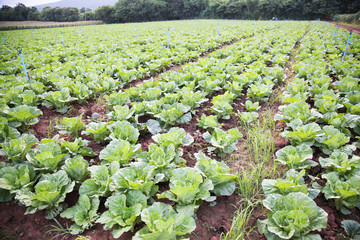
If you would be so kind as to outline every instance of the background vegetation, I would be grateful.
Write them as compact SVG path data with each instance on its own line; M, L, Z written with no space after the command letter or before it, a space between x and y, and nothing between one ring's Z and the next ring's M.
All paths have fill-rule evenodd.
M102 20L106 23L135 22L162 20L170 20L202 18L243 19L271 19L275 17L279 19L316 19L318 18L330 20L337 14L347 14L345 15L336 15L342 19L348 18L359 20L359 13L356 15L348 15L360 11L360 1L344 0L120 0L113 6L102 6L93 11L84 7L80 9L72 7L60 8L58 7L54 8L46 7L40 12L34 7L27 7L23 4L19 3L16 7L3 6L0 10L0 21L21 21L28 20L57 21L64 22L68 21L91 20Z
M352 14L339 14L334 17L334 20L338 22L342 22L351 24L360 25L360 10L359 12Z

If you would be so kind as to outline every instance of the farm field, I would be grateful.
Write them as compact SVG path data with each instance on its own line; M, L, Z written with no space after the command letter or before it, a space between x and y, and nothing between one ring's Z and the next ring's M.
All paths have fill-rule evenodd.
M2 31L0 78L0 202L0 236L5 239L256 239L343 239L360 229L360 36L352 34L345 58L343 57L350 32L327 23L315 21L270 21L192 20L175 21ZM19 54L19 48L26 67L26 76Z
M102 24L102 21L86 21L66 22L54 22L34 21L0 21L0 30L10 30L32 28L37 28L54 27L75 26L81 26L98 24Z

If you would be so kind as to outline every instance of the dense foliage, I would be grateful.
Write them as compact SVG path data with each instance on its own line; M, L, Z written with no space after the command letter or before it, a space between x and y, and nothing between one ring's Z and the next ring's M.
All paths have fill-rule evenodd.
M204 201L213 203L222 196L230 196L236 192L236 177L223 158L236 152L243 137L243 128L229 126L228 119L239 117L244 125L252 127L252 117L257 118L264 105L279 83L284 83L287 63L295 46L302 40L298 56L299 62L294 67L297 77L286 90L283 97L285 104L275 118L284 122L286 126L282 135L293 144L276 152L276 160L292 169L276 180L265 179L262 184L267 197L263 204L269 211L268 218L259 222L259 230L270 239L319 239L319 235L312 231L325 228L327 215L313 200L319 192L345 214L359 205L359 159L354 153L358 147L359 122L359 36L354 36L345 62L339 61L348 33L339 28L335 40L327 40L329 33L321 22L283 22L223 21L198 21L169 22L95 26L62 29L66 45L53 37L60 34L60 29L41 29L34 33L30 30L4 32L9 44L0 49L3 64L0 69L0 142L0 155L6 159L0 166L0 201L15 199L27 207L27 214L46 209L48 217L65 217L74 222L70 229L76 235L99 222L116 237L139 228L132 239L182 239L196 228L196 211ZM56 132L39 140L31 132L44 117L46 111L54 112L63 119L56 122ZM310 178L305 171L319 165L325 170L318 175L323 179L318 185L308 186ZM30 50L23 52L31 78L26 81L15 46ZM72 192L79 195L78 203L66 207L66 196ZM185 63L221 46L235 41L232 45L219 49L195 62ZM179 64L184 64L179 71L170 71L151 77L167 68ZM90 105L90 111L70 111L80 103ZM91 113L94 102L86 100L98 98L104 96L95 106L104 108ZM200 126L197 134L187 128L187 123ZM166 42L169 27L171 31L170 47ZM150 79L133 85L128 84L146 77ZM187 150L203 145L194 154ZM244 99L241 113L238 102ZM333 75L339 76L332 82Z
M215 0L118 0L114 6L101 6L93 11L83 8L80 11L76 8L51 8L47 7L40 12L35 8L27 8L23 4L19 4L13 9L8 6L3 6L0 12L0 20L28 20L61 21L95 20L102 20L107 23L134 22L187 19L192 18L214 18L237 19L271 19L276 17L280 19L331 19L336 14L345 14L354 13L360 9L360 4L358 1L322 0L311 0L307 1L295 0L288 0L284 1L274 0L225 0L223 1ZM346 15L337 15L336 20L344 21L353 17Z

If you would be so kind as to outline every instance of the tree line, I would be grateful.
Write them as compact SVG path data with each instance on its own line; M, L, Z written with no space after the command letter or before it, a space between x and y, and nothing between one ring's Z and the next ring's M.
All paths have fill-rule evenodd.
M320 18L323 19L331 19L337 14L345 14L354 13L360 10L360 1L346 0L118 0L114 6L102 6L93 11L85 8L80 9L72 7L60 8L58 7L54 8L46 7L40 12L34 7L27 7L23 4L19 3L16 7L3 6L0 10L0 21L21 21L28 20L57 21L61 22L85 20L101 20L107 23L136 22L163 20L177 20L182 19L205 18L240 19L271 19L276 16L279 19L288 19L303 20Z

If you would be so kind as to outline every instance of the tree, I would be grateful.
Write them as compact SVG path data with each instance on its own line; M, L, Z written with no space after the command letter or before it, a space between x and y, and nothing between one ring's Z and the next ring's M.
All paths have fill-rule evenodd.
M30 8L28 8L24 5L25 4L19 3L15 6L14 10L15 18L18 21L23 21L27 20L28 14L30 10Z
M108 5L98 7L95 11L95 15L96 19L104 21L106 23L110 23L115 22L115 17L114 15L115 11L114 7L112 7Z
M62 8L62 21L72 22L75 21L79 21L80 19L80 12L78 8L72 7Z
M120 0L114 5L115 12L115 16L116 22L139 22L146 21L163 20L167 19L166 15L167 5L166 1L160 0Z
M9 6L7 5L3 5L1 9L0 10L0 21L11 21L15 20L14 17L13 9Z
M29 12L27 18L27 20L32 21L36 21L40 20L40 13L37 9L36 7L32 7Z

